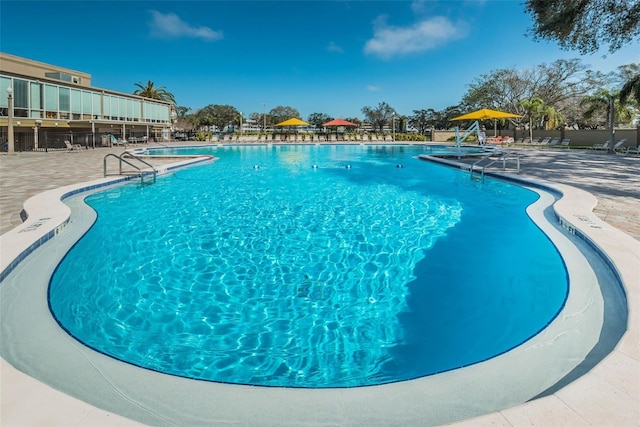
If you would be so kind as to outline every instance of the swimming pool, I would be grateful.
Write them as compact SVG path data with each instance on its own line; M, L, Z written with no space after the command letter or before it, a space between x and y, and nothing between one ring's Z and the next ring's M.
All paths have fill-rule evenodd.
M562 308L568 291L567 274L562 260L549 239L529 220L524 209L538 198L537 193L499 181L475 182L454 171L415 160L423 147L363 146L258 146L208 148L205 152L221 158L217 163L179 171L150 186L127 185L93 195L86 201L98 211L97 223L63 260L52 279L49 291L51 308L61 326L91 348L134 365L177 376L232 383L315 388L371 385L416 378L467 366L508 351L541 331Z

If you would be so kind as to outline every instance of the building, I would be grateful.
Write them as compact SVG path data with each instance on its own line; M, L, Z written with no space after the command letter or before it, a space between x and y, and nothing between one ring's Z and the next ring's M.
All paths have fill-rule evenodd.
M15 151L45 150L63 148L65 140L88 147L110 145L110 137L165 140L169 139L172 120L175 116L174 107L169 103L91 86L91 74L64 68L0 52L0 140L5 150L11 133L10 121L12 126ZM13 103L13 114L9 115L9 102Z

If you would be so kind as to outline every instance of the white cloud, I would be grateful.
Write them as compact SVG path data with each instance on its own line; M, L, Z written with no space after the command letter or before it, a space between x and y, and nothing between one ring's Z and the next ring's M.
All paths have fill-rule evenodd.
M157 11L151 11L152 19L150 23L151 31L151 36L162 38L170 38L187 37L200 38L209 41L214 41L222 38L222 31L215 31L208 27L202 26L192 26L182 20L180 17L173 13L164 14Z
M327 51L331 52L342 53L344 52L343 49L332 41L331 41L327 47Z
M382 89L378 86L374 85L367 85L366 87L368 91L376 92L381 90Z
M434 17L423 20L408 27L395 27L386 25L386 16L382 15L373 22L374 32L374 37L367 41L364 48L365 53L388 59L394 56L400 56L432 49L446 44L451 41L465 37L468 32L467 24L461 23L453 23L445 17Z
M411 4L411 10L415 13L421 13L425 12L425 0L413 0Z

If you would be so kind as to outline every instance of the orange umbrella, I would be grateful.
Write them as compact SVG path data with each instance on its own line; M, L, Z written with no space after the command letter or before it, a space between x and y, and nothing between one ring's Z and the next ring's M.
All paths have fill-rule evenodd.
M335 126L336 128L336 138L338 138L338 128L339 126L352 127L357 127L357 125L344 119L336 118L321 125L324 127L328 127Z
M323 127L336 126L348 126L357 127L357 125L353 123L346 120L337 118L323 124L322 125Z

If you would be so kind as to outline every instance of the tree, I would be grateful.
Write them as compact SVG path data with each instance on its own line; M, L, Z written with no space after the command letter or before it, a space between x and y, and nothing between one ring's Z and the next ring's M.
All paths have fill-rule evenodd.
M367 119L373 126L376 129L381 133L383 132L384 126L392 117L395 112L396 111L385 102L380 102L378 106L374 108L366 106L362 108L362 112L367 118Z
M361 124L361 120L357 117L346 117L345 120L349 121L349 122L353 123L358 127L356 128L360 128L362 123Z
M273 126L274 125L281 122L291 118L300 118L300 113L294 108L287 106L278 106L270 110L269 115L272 121Z
M179 119L185 119L191 110L191 108L182 106L176 106L176 110L177 116Z
M176 106L176 102L173 94L167 91L164 86L160 87L156 87L154 83L149 80L146 86L140 83L134 83L138 88L132 94L148 98L161 100L170 102Z
M625 83L620 91L619 97L621 103L625 104L630 97L635 98L636 102L640 103L640 73L633 76Z
M520 102L520 106L524 109L525 115L528 119L529 123L529 136L532 141L533 137L533 122L542 116L544 111L544 101L540 98L534 97L530 99L525 99Z
M195 115L196 119L194 121L200 126L216 126L218 130L222 131L229 126L235 126L239 121L240 113L236 108L228 105L209 105L196 112Z
M565 122L564 115L560 112L553 106L548 105L543 107L542 114L542 118L543 127L548 130L556 129Z
M614 122L621 122L626 123L632 120L633 114L628 104L622 104L619 99L619 92L613 92L606 89L600 89L591 95L585 96L581 102L581 105L587 107L583 114L585 120L589 121L594 120L594 124L599 125L608 125L609 129L612 125L609 119L611 111L611 101L613 97Z
M432 126L435 127L437 123L437 119L435 110L431 109L423 109L419 110L413 110L413 115L409 117L409 124L418 130L420 134L426 134L427 130L431 128Z
M308 116L307 121L308 122L317 128L321 128L323 123L325 123L333 119L332 117L324 113L313 113Z
M608 44L610 53L618 50L625 44L640 38L640 2L625 0L526 0L526 11L535 19L531 31L536 39L556 40L563 49L575 49L584 54L592 53L598 50L601 44Z
M499 69L475 79L462 99L462 104L466 110L475 110L483 108L488 108L515 113L523 115L525 112L520 101L534 98L540 98L544 104L552 106L559 110L564 102L586 94L593 82L585 78L583 72L587 69L578 59L571 60L559 60L549 64L542 64L533 68L520 70L512 69Z

